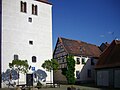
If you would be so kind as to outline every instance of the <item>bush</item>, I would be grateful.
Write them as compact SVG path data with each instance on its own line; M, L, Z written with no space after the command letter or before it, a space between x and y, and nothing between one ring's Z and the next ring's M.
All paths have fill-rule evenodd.
M67 62L67 67L66 76L68 84L72 84L71 85L75 84L75 73L74 75L75 69L75 61L73 56L67 56L66 60Z

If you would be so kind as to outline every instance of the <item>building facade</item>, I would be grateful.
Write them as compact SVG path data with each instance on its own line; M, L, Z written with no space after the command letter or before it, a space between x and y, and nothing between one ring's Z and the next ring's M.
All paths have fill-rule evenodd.
M53 58L57 60L60 66L59 65L59 70L56 72L54 72L54 82L61 83L67 83L66 77L63 75L62 74L62 70L63 68L67 68L66 56L67 57L69 55L73 55L74 57L75 63L76 61L75 68L75 73L76 83L85 82L94 82L95 78L95 70L94 68L97 62L98 58L101 53L101 51L98 46L84 42L76 40L68 39L60 37L59 37L57 41L55 49L53 54Z
M9 70L9 63L13 61L11 60L18 59L23 60L27 60L31 68L29 72L31 73L36 70L38 69L42 69L43 70L41 67L41 64L45 61L43 60L51 59L52 57L52 4L47 1L49 0L2 0L2 1L1 5L2 9L0 16L2 18L1 21L1 61L0 65L1 67L1 74L7 70L8 68ZM27 76L21 74L20 77L20 81L21 83L25 83L26 81L25 77ZM47 75L47 79L45 80L49 81L49 75ZM45 73L49 74L48 72Z

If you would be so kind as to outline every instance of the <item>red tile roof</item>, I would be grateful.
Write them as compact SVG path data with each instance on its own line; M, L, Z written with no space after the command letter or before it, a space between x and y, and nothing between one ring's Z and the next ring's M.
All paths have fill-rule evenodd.
M99 60L96 66L96 69L103 68L117 67L120 66L120 40L113 40L111 44L106 48L104 52L100 55Z
M100 56L101 52L101 51L98 46L91 44L81 41L69 39L64 38L60 37L59 38L59 39L62 43L66 51L70 54L76 56L85 56L94 57L98 58Z

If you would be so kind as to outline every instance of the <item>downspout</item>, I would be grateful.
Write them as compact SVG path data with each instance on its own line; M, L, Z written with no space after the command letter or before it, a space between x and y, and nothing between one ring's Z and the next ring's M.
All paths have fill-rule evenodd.
M2 24L2 0L0 0L0 89L2 85L2 76L1 73L2 75L1 69L2 71L1 65L2 67L2 50L1 52L2 48L2 26L1 28Z

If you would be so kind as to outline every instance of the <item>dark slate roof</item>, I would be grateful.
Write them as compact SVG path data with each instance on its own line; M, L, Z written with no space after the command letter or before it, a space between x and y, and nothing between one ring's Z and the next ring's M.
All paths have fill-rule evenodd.
M101 51L98 46L91 44L81 41L69 39L64 38L60 37L59 38L59 39L62 43L65 49L68 53L69 54L76 56L85 56L94 57L98 58L101 53Z
M113 40L112 42L105 50L100 56L99 60L96 66L96 69L105 68L118 67L120 66L120 40Z
M52 5L52 3L51 3L47 0L34 0L37 1L45 3Z

